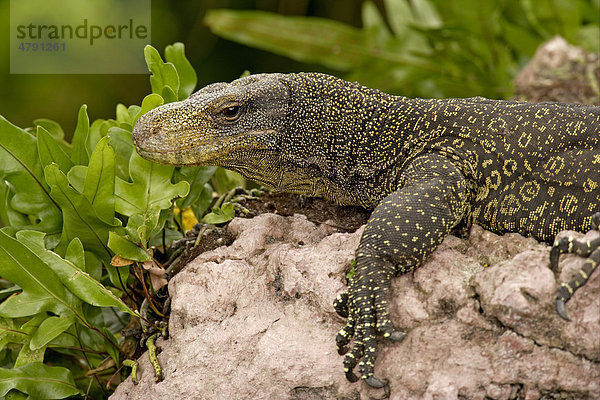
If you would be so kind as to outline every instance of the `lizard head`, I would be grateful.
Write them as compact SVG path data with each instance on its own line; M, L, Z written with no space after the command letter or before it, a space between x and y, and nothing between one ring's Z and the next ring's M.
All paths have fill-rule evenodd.
M230 83L215 83L201 89L184 101L166 104L150 111L139 118L133 131L133 141L139 154L145 158L159 163L175 165L217 165L227 167L243 166L246 157L258 157L274 151L273 144L285 125L288 113L288 89L282 82L279 74L258 74L238 79Z

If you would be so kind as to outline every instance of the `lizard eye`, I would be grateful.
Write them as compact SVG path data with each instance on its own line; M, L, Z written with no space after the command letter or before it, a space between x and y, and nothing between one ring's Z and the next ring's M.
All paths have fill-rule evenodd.
M230 105L221 109L221 115L226 119L230 121L234 121L235 120L240 116L241 112L241 106L239 105Z

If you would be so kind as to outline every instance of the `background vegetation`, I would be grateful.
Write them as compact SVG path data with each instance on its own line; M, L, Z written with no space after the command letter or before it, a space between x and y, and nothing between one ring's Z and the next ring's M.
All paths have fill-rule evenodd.
M139 330L140 309L145 302L155 317L163 317L155 298L166 282L163 275L173 239L181 238L185 229L184 212L208 223L224 223L233 217L234 208L225 193L241 182L231 175L211 167L179 168L151 164L134 153L130 131L141 114L164 103L185 99L197 87L214 81L235 79L245 70L256 72L312 70L331 73L394 93L419 97L482 96L501 98L511 96L513 75L530 59L539 43L557 34L590 51L600 51L600 0L479 0L285 1L223 1L169 2L153 1L153 42L163 55L150 45L142 50L151 75L147 76L23 76L7 74L8 62L0 75L0 176L0 219L4 226L0 233L0 394L21 398L105 397L122 376L116 373L124 359L135 354L137 341L121 333L124 326ZM0 14L6 19L9 14L7 0L0 0ZM7 54L6 41L1 41L2 51Z
M365 28L370 38L363 42L363 34L339 37L340 42L349 38L359 41L359 46L374 45L373 51L388 50L384 56L392 53L392 64L398 64L408 56L401 51L424 51L435 68L423 71L421 75L437 75L441 69L446 77L455 77L457 86L462 80L467 82L465 89L454 94L473 96L507 97L511 93L510 77L528 61L538 44L556 34L564 35L572 44L582 45L590 50L598 51L599 0L431 0L436 17L429 16L413 27L417 31L422 31L438 47L421 49L422 40L414 37L423 35L408 32L411 15L404 12L407 1L321 0L204 0L173 2L165 0L152 0L152 43L158 50L178 40L185 44L190 61L198 73L198 87L217 81L227 81L237 78L245 69L254 73L268 72L323 71L353 79L399 94L411 95L415 86L427 87L416 74L399 81L396 76L405 72L389 71L385 58L375 57L375 62L369 70L362 56L352 68L364 68L362 74L311 58L297 56L293 59L266 51L266 46L248 47L226 39L221 24L211 29L204 21L208 12L214 9L257 10L271 12L281 16L311 16L345 24L350 28ZM149 89L147 77L140 75L9 75L8 67L9 0L0 0L0 25L4 31L0 38L0 94L0 114L20 126L31 126L33 118L46 117L58 121L69 136L76 126L75 112L81 104L87 104L91 119L104 118L112 114L115 103L138 104ZM498 89L482 92L478 86L468 83L475 79L489 79L504 77ZM328 40L315 25L317 39L313 44ZM425 92L424 96L433 97L442 94L434 90ZM353 63L340 53L331 54ZM387 71L380 79L376 78L381 70ZM348 49L341 42L338 51ZM375 9L383 21L384 29L376 14ZM271 29L277 35L283 30ZM453 60L448 66L450 56Z

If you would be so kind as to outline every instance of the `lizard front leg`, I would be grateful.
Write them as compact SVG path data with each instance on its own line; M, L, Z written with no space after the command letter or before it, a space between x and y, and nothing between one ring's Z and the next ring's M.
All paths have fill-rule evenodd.
M355 273L350 282L348 293L338 297L335 307L343 315L346 311L348 318L346 325L337 335L336 340L339 354L347 353L346 345L354 338L352 349L345 355L344 366L347 378L351 381L359 380L352 370L358 362L360 377L373 387L383 387L386 383L373 376L376 353L376 331L394 340L401 340L405 335L394 328L389 316L389 302L391 278L400 273L408 272L421 265L465 215L468 202L467 180L458 168L449 159L434 153L429 153L414 160L402 174L400 188L383 199L375 209L368 222L356 253Z

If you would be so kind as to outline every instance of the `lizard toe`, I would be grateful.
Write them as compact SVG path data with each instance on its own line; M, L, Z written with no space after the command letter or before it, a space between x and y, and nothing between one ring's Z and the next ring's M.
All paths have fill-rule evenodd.
M349 320L345 326L340 330L336 336L336 345L338 354L342 355L346 354L348 350L347 346L354 334L354 321Z
M356 382L359 378L354 374L353 370L357 363L360 358L362 358L364 350L364 345L358 340L356 340L352 349L349 353L345 355L343 363L344 365L344 371L347 379L351 382Z
M558 271L558 264L560 255L568 251L570 240L566 236L555 242L551 250L550 255L550 262L551 268L554 272Z
M569 319L566 309L566 304L564 300L557 298L555 303L556 305L556 310L558 315L562 318L567 321L570 321L570 317Z
M347 291L344 292L339 294L334 300L333 305L335 310L337 314L343 318L348 318L349 313L348 312L348 301L349 295Z
M368 384L368 385L374 388L383 388L389 385L389 382L386 380L381 380L372 376L371 376L363 380Z

